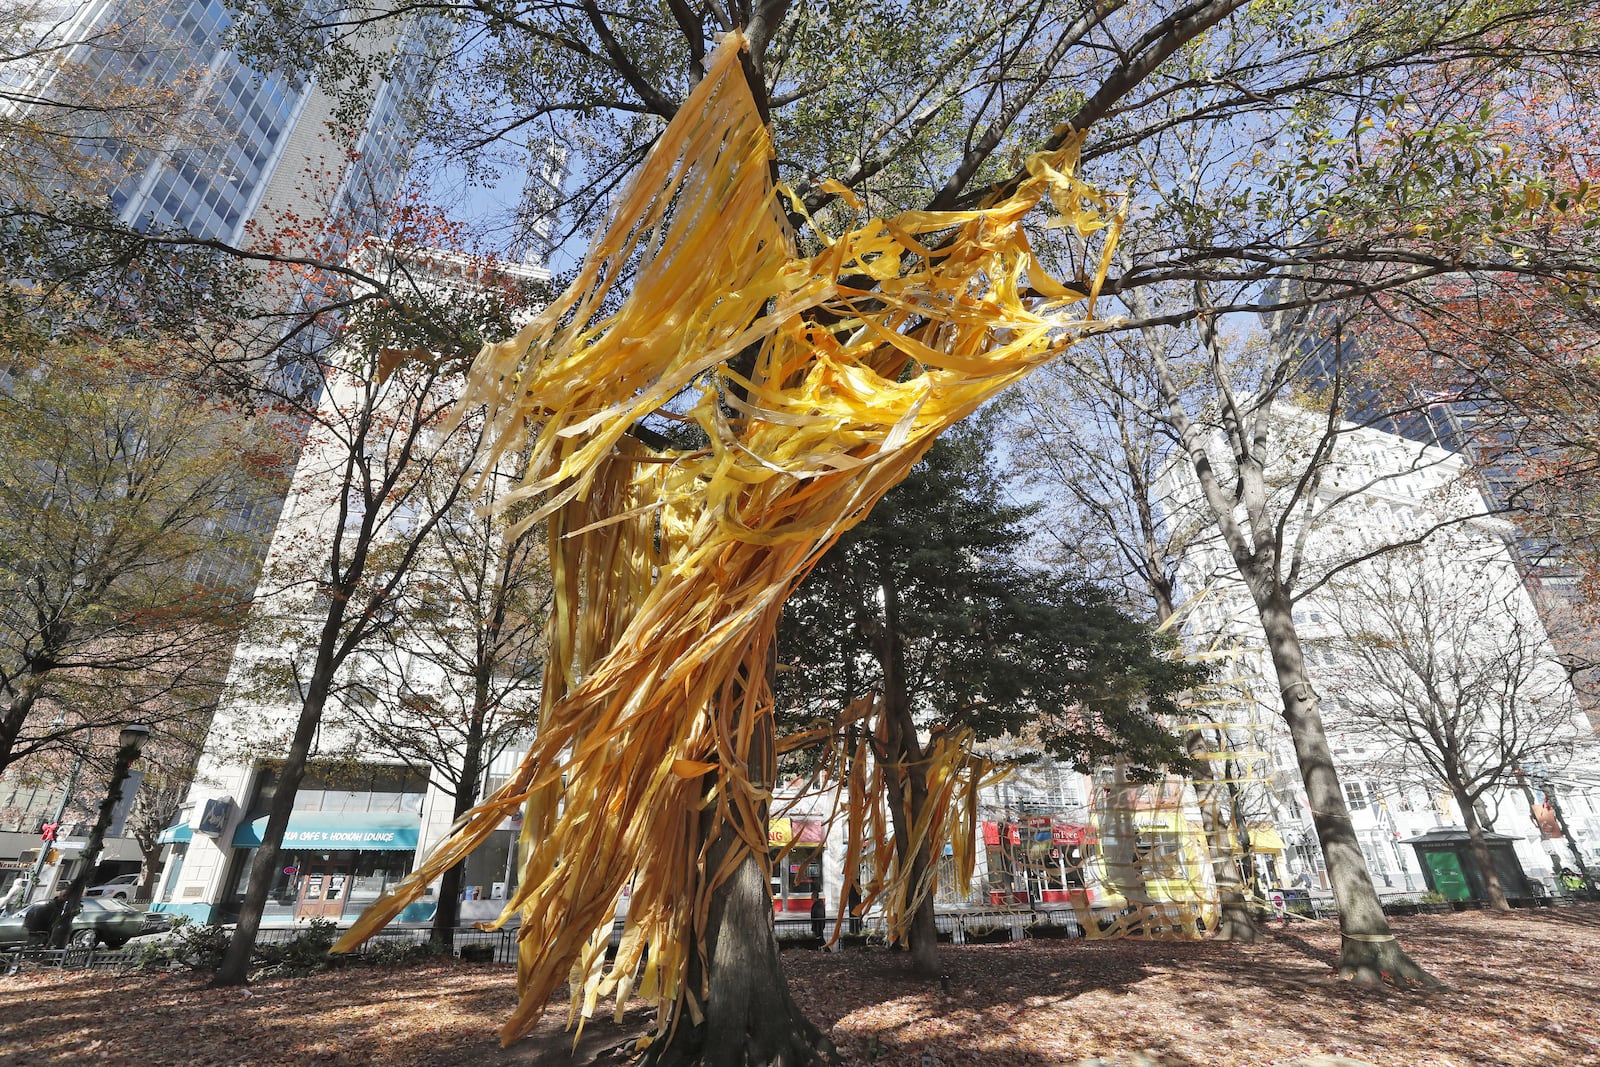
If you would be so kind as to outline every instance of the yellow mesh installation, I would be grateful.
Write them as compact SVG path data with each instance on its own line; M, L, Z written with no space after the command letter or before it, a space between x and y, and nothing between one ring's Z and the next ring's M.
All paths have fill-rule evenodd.
M884 727L879 719L877 752L864 737L853 751L838 750L827 764L833 780L844 784L830 798L830 814L824 823L824 836L831 837L836 821L844 819L842 872L830 944L838 938L849 915L846 893L852 880L859 882L860 913L877 908L883 922L883 937L892 942L904 942L914 912L923 900L938 897L941 886L939 857L949 845L949 885L971 886L976 866L978 817L982 792L1006 773L974 751L974 734L969 730L935 730L915 767L882 759ZM931 858L919 879L910 865L902 862L888 805L895 804L909 816L903 843L905 856L924 855ZM910 777L921 774L927 797L919 815L911 818ZM881 713L881 702L869 697L860 702Z
M1275 827L1281 822L1267 749L1276 713L1254 693L1246 660L1260 655L1262 650L1214 635L1205 648L1188 653L1188 659L1215 664L1217 677L1185 702L1191 716L1179 728L1200 730L1204 745L1194 756L1200 766L1192 780L1214 830L1208 834L1207 848L1214 857L1226 857L1240 868L1243 894L1253 906L1271 908L1270 891L1285 887L1284 844Z
M1120 764L1102 768L1093 775L1087 807L1048 811L1030 804L1027 811L989 810L998 838L987 850L986 875L980 886L956 878L941 902L962 905L962 921L969 930L1015 930L1029 917L1038 926L1071 930L1089 939L1194 939L1215 930L1220 910L1217 864L1234 864L1247 901L1258 908L1272 908L1271 890L1283 888L1285 875L1265 741L1271 729L1241 660L1260 651L1215 637L1203 648L1173 653L1187 661L1214 664L1214 679L1183 697L1183 718L1168 725L1177 731L1199 730L1203 745L1191 754L1198 768L1188 781L1171 776L1157 783L1137 783Z
M575 1019L589 1016L602 996L635 992L697 1020L705 991L686 982L714 891L751 855L766 865L772 748L768 667L780 606L824 550L909 471L942 430L1100 324L1092 301L1115 241L1118 219L1106 200L1073 178L1077 145L1029 162L1030 178L1014 196L981 210L867 219L812 256L799 256L769 169L773 150L737 61L742 38L731 34L709 60L708 71L632 180L571 287L512 339L487 346L471 369L464 406L487 404L497 430L495 454L527 455L527 475L516 496L548 524L557 595L540 731L523 765L408 877L367 911L334 948L348 951L383 925L521 806L521 882L499 921L519 915L519 1002L500 1034L508 1042L535 1026L551 994L569 982ZM1036 264L1022 221L1046 198L1085 268L1076 289L1055 281ZM947 839L974 770L954 738L929 763L941 796L919 833ZM710 444L697 451L649 452L628 433L643 417L664 412L695 422ZM632 880L631 907L615 965L604 968L605 939L620 890ZM712 868L710 826L735 828L741 843ZM902 912L925 887L877 887ZM863 827L861 840L887 840L881 827Z

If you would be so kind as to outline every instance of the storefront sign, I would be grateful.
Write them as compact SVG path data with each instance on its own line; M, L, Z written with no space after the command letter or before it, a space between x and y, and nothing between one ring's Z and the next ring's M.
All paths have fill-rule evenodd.
M282 847L335 851L413 851L419 844L420 816L306 812L292 815L282 840ZM266 829L267 817L262 816L240 825L233 838L233 847L259 847Z
M769 819L769 845L775 845L780 846L789 844L793 839L793 830L792 821L788 818Z
M400 832L395 830L356 829L350 830L296 830L292 825L283 834L283 846L324 845L337 848L390 848L396 843Z
M231 796L206 800L200 819L195 828L197 832L214 837L221 835L233 814L234 802Z

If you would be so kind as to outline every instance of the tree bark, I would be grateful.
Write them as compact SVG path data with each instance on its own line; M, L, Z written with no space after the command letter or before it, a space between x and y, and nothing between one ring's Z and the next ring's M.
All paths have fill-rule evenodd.
M899 861L908 872L907 894L915 895L925 886L930 888L914 904L907 929L910 969L914 975L932 978L939 974L935 904L931 886L932 870L931 841L925 839L913 847L912 832L923 818L929 799L924 754L918 741L905 681L904 658L899 636L898 586L886 568L880 577L885 611L880 654L885 693L884 710L888 727L889 754L898 773L890 775L892 793L889 799Z
M1194 779L1198 804L1211 858L1219 899L1219 916L1214 939L1252 944L1257 940L1258 932L1245 899L1238 868L1231 850L1227 845L1231 830L1244 835L1248 830L1236 825L1237 820L1223 815L1224 787L1213 779ZM1185 753L1193 758L1209 749L1201 728L1194 728L1184 732Z
M0 772L6 770L13 761L12 754L43 682L41 672L30 672L28 678L19 686L19 690L7 706L4 715L0 719Z
M920 818L928 800L924 769L914 736L908 740L898 716L893 711L885 710L890 717L890 756L904 776L903 781L894 782L889 804L898 860L909 872L909 891L913 892L931 876L931 845L927 840L914 850L911 846L912 828ZM913 974L923 977L936 977L940 972L937 956L937 928L934 896L931 892L923 896L912 909L907 931L909 966Z
M148 903L153 900L154 892L166 865L159 856L163 847L159 842L152 848L145 848L144 843L140 842L142 857L141 878L133 898L135 903Z
M52 927L48 943L51 948L65 947L72 935L72 923L80 910L84 891L95 874L104 845L104 838L115 808L120 801L125 782L135 755L135 749L123 748L118 750L112 784L98 808L96 821L85 844L80 869L70 884L66 900Z
M1360 986L1377 987L1385 981L1436 987L1441 983L1407 956L1391 931L1364 860L1333 762L1315 694L1306 678L1303 655L1287 598L1276 584L1263 595L1252 582L1275 673L1281 687L1283 714L1290 732L1339 912L1341 932L1340 974Z
M1243 837L1248 856L1248 829L1239 824L1236 787L1230 783L1225 790L1208 767L1208 779L1192 779L1219 897L1219 917L1213 939L1253 944L1258 938L1259 931L1250 913L1236 859L1227 845L1230 827ZM1138 499L1145 538L1146 586L1156 606L1158 623L1165 624L1175 615L1171 583L1159 577L1163 574L1154 540L1154 523L1148 502L1148 494L1137 471L1130 467L1130 477L1141 487ZM1193 759L1210 749L1202 726L1185 731L1184 742L1186 755ZM1226 726L1218 725L1218 744L1227 744ZM1224 793L1227 793L1227 816L1223 815Z
M642 1062L648 1067L738 1067L769 1064L790 1067L839 1062L835 1048L793 1001L783 975L775 933L769 857L764 851L747 853L728 880L713 890L703 929L694 929L685 984L669 1018L661 1020L661 1035L648 1049ZM730 852L745 847L741 828L723 819L714 803L700 815L703 839L710 841L700 875L719 869ZM751 782L772 782L776 773L774 724L769 700L753 731L746 768ZM775 615L766 634L765 686L769 695L775 666ZM703 1022L691 1023L685 996L704 994ZM766 841L768 805L758 805L759 840ZM742 695L735 685L732 700L742 704ZM693 946L700 944L706 948L703 957Z
M318 653L292 740L280 771L261 845L257 848L248 887L237 924L213 984L219 986L242 985L248 982L250 965L265 906L278 864L280 846L322 717L334 674L334 650L344 618L344 607L348 602L348 591L333 590L333 599L320 636Z
M1482 879L1487 903L1490 909L1497 912L1510 912L1510 906L1506 897L1475 806L1463 789L1452 787L1455 799L1462 812L1464 824L1469 838L1469 847Z
M430 943L447 953L452 949L454 932L459 923L461 890L464 877L464 861L452 866L441 876L436 909L430 932ZM452 823L456 822L474 806L478 790L478 782L482 772L481 763L482 738L480 729L470 730L463 752L463 762L457 781L452 810Z
M687 981L690 989L708 989L703 1023L691 1026L681 1000L674 1012L668 1035L648 1050L644 1062L652 1067L699 1065L706 1067L777 1064L788 1067L837 1062L837 1052L820 1030L803 1015L789 993L778 956L767 864L753 854L747 856L730 879L714 892L704 932L706 955L703 962L698 954L691 956ZM713 869L738 841L733 827L724 827L708 855L706 869Z

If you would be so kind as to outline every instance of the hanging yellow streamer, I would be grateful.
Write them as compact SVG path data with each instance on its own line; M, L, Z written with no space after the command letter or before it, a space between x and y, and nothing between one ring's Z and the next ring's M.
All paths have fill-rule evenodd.
M618 203L571 287L512 339L485 347L471 370L464 406L487 405L498 432L494 451L528 456L527 475L515 496L548 523L556 592L541 730L522 767L403 883L373 905L335 948L348 951L381 927L521 806L521 882L499 922L519 915L519 1004L500 1032L507 1042L533 1028L554 990L570 982L575 1017L589 1017L601 996L637 993L698 1020L706 991L688 981L714 891L751 855L766 864L771 738L767 667L781 604L823 552L912 468L939 433L1094 329L1093 302L1120 222L1105 200L1073 178L1076 144L1030 163L1030 178L1014 196L979 210L873 219L800 258L770 175L771 145L737 62L743 38L730 34ZM1095 271L1082 291L1061 285L1037 266L1022 221L1047 196ZM697 452L650 453L628 433L641 419L665 409L694 420L710 444ZM963 780L953 740L929 765L942 819ZM609 972L602 957L617 895L630 879L634 889L621 949ZM712 864L717 827L736 829L740 845ZM928 888L902 885L889 890L900 913ZM969 823L961 859L972 853Z

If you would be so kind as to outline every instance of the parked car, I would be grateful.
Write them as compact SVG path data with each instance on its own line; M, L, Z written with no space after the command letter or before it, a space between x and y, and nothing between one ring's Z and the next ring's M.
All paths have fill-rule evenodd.
M84 892L84 897L88 898L92 897L97 898L101 897L126 900L134 895L139 879L139 873L119 875L104 884L87 888Z
M119 948L133 937L158 930L147 927L147 913L117 899L96 898L83 900L79 911L73 920L70 941L75 946L88 947L100 944L113 949ZM24 947L36 942L24 925L24 913L0 917L0 948Z

